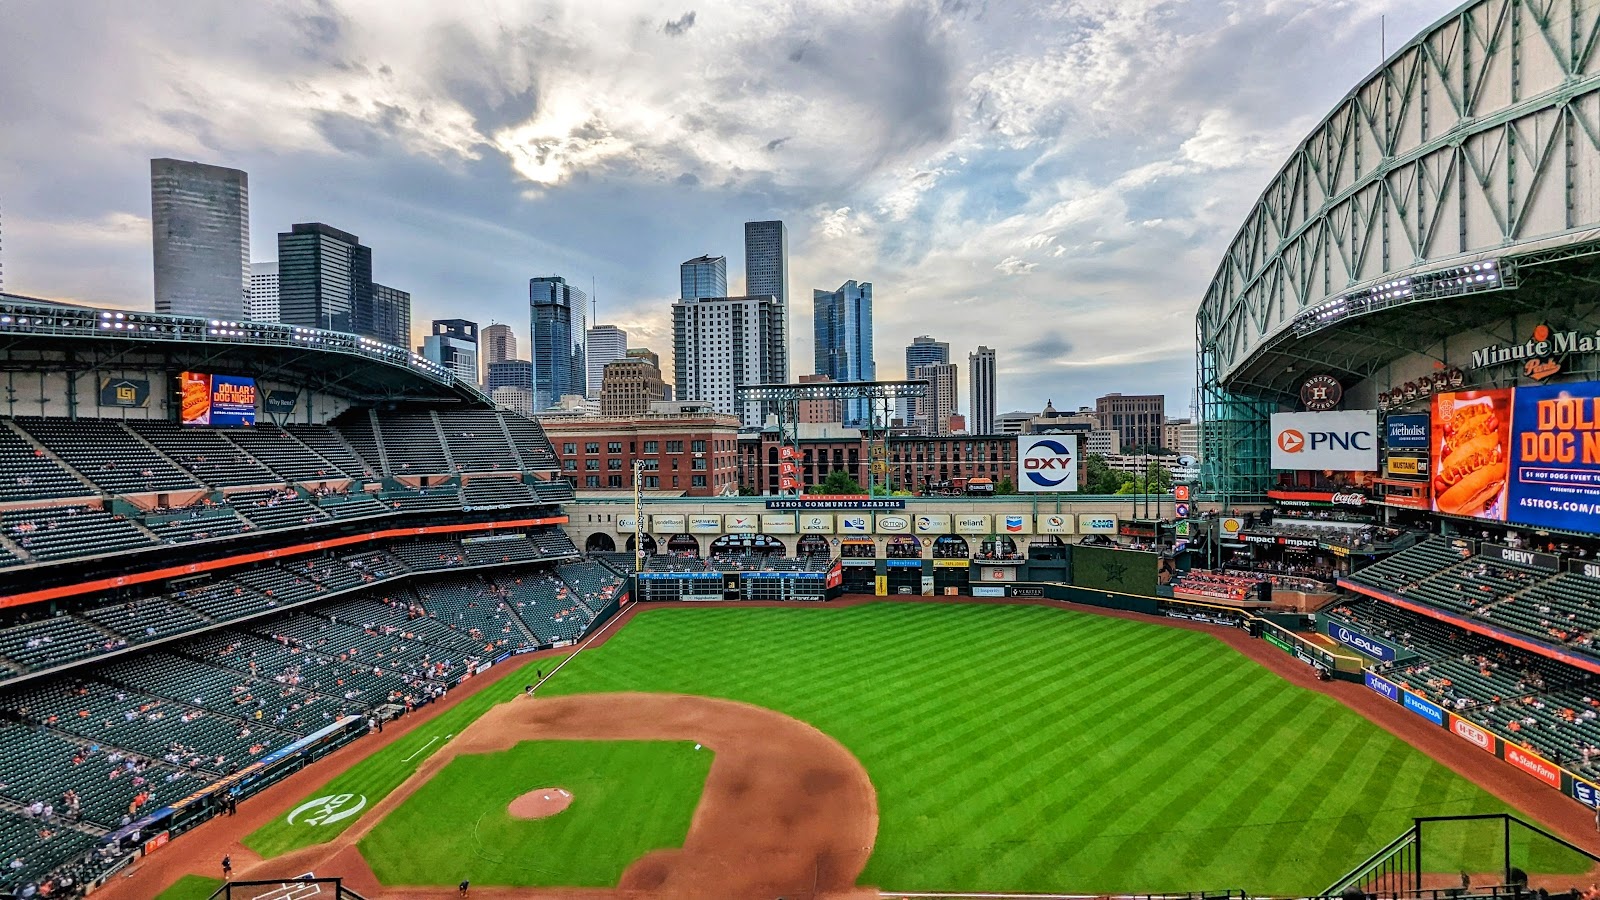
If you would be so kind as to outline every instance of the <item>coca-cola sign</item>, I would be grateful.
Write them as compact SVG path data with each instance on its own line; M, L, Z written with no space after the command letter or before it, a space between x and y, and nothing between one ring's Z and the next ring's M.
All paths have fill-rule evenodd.
M1358 507L1366 505L1368 501L1368 497L1362 493L1350 492L1336 492L1331 495L1329 502L1335 505L1344 505Z

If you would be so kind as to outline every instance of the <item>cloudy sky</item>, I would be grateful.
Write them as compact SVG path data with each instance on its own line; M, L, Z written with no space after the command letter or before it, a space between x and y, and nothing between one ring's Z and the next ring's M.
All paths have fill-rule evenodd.
M1455 6L1454 0L741 0L507 0L275 0L264 2L4 0L0 5L0 195L6 291L148 309L152 302L148 158L183 157L248 170L255 260L275 259L275 233L298 221L323 221L357 234L374 249L376 279L412 291L419 336L434 316L509 322L527 339L527 277L556 273L598 293L601 320L626 326L634 343L670 355L670 311L680 261L708 252L729 257L731 289L742 285L742 221L781 217L790 227L793 372L811 372L811 291L851 279L873 281L879 377L901 377L904 344L923 332L950 342L965 384L966 354L981 342L999 351L1001 409L1078 406L1109 390L1165 392L1170 413L1186 412L1193 387L1193 312L1231 233L1294 143L1380 60L1380 15L1391 50Z

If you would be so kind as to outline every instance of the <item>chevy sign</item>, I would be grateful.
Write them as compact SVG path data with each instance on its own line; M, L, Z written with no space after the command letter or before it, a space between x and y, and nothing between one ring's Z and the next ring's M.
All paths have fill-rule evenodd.
M1015 482L1019 492L1069 492L1078 490L1078 438L1070 435L1018 436L1018 471Z
M1377 414L1375 409L1337 412L1274 413L1271 417L1272 446L1270 463L1272 468L1284 470L1341 471L1377 472L1378 460Z

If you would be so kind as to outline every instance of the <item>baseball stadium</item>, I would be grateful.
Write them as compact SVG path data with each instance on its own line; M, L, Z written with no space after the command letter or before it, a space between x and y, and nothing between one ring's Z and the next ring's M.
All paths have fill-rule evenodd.
M1302 140L1250 210L1198 304L1201 477L1162 496L1093 496L1075 491L1076 438L1051 437L1048 489L1003 496L597 497L575 493L539 420L497 407L475 385L407 350L332 330L132 312L0 294L0 896L151 900L353 898L1131 898L1588 896L1600 873L1600 2L1487 0L1468 3L1391 54Z

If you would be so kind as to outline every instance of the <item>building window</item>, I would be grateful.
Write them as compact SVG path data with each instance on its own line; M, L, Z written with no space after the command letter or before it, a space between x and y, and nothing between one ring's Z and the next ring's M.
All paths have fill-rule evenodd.
M702 475L694 475L692 478L692 487L704 487L707 485L706 476Z
M598 488L600 485L600 479L598 475L590 475L585 477L585 487Z
M691 445L693 453L702 453L706 452L706 441L702 440L694 440Z
M575 442L567 442L562 446L564 447L563 451L564 455L575 455L577 446Z
M600 466L600 461L597 459L587 459L585 462L585 471L598 471Z
M654 440L644 442L644 453L649 454L654 454L659 452L659 442Z
M622 470L622 460L619 458L611 458L607 460L607 470Z
M621 453L621 441L613 441L607 443L607 452L615 454L617 453Z
M577 460L573 459L568 459L563 462L563 471L577 471Z
M622 487L622 475L610 475L608 478L608 486L612 488L618 488Z
M691 468L697 471L705 471L707 467L705 458L693 458Z
M659 476L644 476L643 481L643 486L646 488L659 488Z
M599 442L587 442L585 445L585 452L591 454L595 454L599 453Z
M683 441L666 441L666 452L670 454L683 452Z
M675 488L680 486L679 476L674 475L672 479L672 486Z

